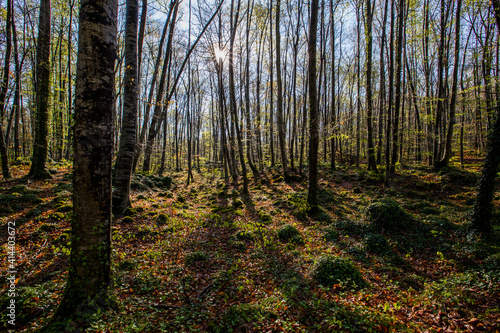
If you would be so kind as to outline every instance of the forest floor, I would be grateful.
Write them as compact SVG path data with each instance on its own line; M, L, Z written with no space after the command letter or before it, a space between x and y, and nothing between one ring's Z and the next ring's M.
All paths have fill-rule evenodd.
M112 261L114 305L106 312L96 314L89 332L447 332L500 332L500 215L495 215L495 235L487 242L465 228L472 206L481 160L469 159L465 170L455 167L436 173L428 167L401 167L391 188L384 188L382 176L348 167L333 171L323 166L320 177L320 211L311 214L306 203L307 180L298 178L287 184L276 170L270 169L265 176L251 178L249 196L241 196L241 190L224 184L219 173L205 169L194 173L195 182L186 187L185 172L169 174L174 182L168 187L168 179L139 174L133 180L132 205L125 217L114 218L112 229L113 246ZM23 177L28 173L28 165L13 166L13 179L0 182L1 254L0 331L7 328L8 283L7 222L15 221L17 280L16 316L17 332L32 332L48 321L62 297L69 262L72 209L70 169L68 165L50 165L53 180L32 183ZM337 262L360 271L361 277L348 269L328 275L319 273L325 256L348 259ZM395 218L397 223L385 229L373 224L373 209L384 206L386 218ZM498 212L500 195L497 191L494 203Z

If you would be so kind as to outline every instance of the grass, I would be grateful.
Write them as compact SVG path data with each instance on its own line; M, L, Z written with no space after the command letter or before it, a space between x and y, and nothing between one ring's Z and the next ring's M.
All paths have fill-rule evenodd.
M269 332L370 332L393 331L401 332L499 330L500 314L496 305L500 302L499 243L486 243L477 235L467 233L467 225L477 172L474 166L466 171L451 169L436 173L426 167L402 169L391 189L384 188L380 175L346 169L320 172L320 214L311 214L306 201L307 181L285 183L277 173L268 178L250 179L250 196L241 195L241 189L230 186L212 174L195 174L195 182L186 187L184 173L170 173L168 179L139 174L135 178L136 184L131 197L133 209L113 218L113 308L96 316L88 332ZM31 332L42 326L53 313L62 297L66 280L71 244L71 185L69 169L59 168L52 181L27 183L20 177L28 172L28 165L13 166L14 179L0 186L0 202L8 204L20 199L0 216L2 223L12 220L21 221L16 227L20 316L16 332ZM0 267L1 282L5 285L6 265ZM0 295L0 305L9 300L4 288ZM6 261L6 251L1 251L0 259ZM318 267L325 262L326 269L319 273ZM381 221L384 213L391 221ZM367 208L377 203L372 212ZM498 208L498 194L494 204Z

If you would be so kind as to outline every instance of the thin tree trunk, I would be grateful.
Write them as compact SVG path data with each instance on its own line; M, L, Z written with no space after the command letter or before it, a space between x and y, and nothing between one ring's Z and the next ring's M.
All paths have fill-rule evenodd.
M311 0L310 10L311 10L309 31L308 52L309 57L308 62L309 103L310 115L309 124L310 130L309 153L309 176L308 199L308 203L314 207L318 205L318 155L319 135L318 131L319 127L318 120L318 106L316 80L316 49L317 35L318 13L318 0Z
M366 87L367 109L367 128L368 158L368 170L377 171L377 168L375 158L375 148L373 142L372 117L373 112L372 89L371 77L372 75L372 29L373 15L375 0L372 8L371 0L366 0L366 23L365 27L366 41Z

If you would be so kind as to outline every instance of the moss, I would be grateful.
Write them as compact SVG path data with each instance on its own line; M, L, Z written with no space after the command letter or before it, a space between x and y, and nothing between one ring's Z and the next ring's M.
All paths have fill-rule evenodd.
M412 217L402 208L394 201L390 199L384 199L373 203L369 205L366 211L366 215L369 222L373 227L387 230L391 230L400 229L408 226L408 224L412 221Z
M298 244L300 244L304 243L303 237L302 236L298 230L293 226L288 224L286 224L278 229L277 231L277 235L280 240L286 242L290 242Z
M263 210L259 210L258 214L259 220L265 223L271 223L272 221L273 220L271 215L265 211Z
M137 215L137 212L135 208L131 207L127 207L123 214L124 215L129 217Z
M71 204L64 204L60 206L56 209L56 212L69 212L73 210L73 205Z
M201 251L196 251L198 252L193 252L186 255L185 259L185 263L188 264L192 264L196 262L201 262L206 261L210 258L209 257L205 252Z
M324 240L330 242L334 242L338 240L339 238L339 233L336 229L332 228L328 228L323 236L323 238Z
M240 199L234 199L231 204L232 206L233 207L237 209L238 208L244 207L243 206L244 204L242 200Z
M160 225L168 223L169 219L167 215L163 213L160 213L157 218L156 220L159 225L160 223Z
M126 271L131 271L137 268L137 263L134 261L130 260L126 259L128 260L121 261L118 266L119 270Z
M366 286L366 283L358 269L349 260L336 256L322 256L313 267L311 274L314 280L323 285L327 286L331 286L335 284L345 284L351 286L355 286L362 287Z
M40 231L46 232L50 232L56 230L58 226L55 224L48 223L44 223L43 225L42 223L38 229Z
M255 237L253 233L248 231L243 230L239 230L235 235L236 239L241 240L253 240Z
M64 220L66 215L64 213L60 212L54 212L49 215L50 218L60 221L60 220Z
M122 223L133 223L134 221L134 219L130 216L126 216L122 219Z
M389 244L385 238L381 235L377 234L368 234L364 239L365 247L367 251L380 255L386 255L392 252Z

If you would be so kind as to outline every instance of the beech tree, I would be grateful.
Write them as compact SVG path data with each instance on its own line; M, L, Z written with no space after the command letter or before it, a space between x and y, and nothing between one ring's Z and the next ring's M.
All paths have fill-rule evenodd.
M51 39L51 0L43 0L40 2L39 25L38 29L39 31L37 42L36 69L36 106L35 129L35 135L31 168L28 177L35 179L52 178L46 169L46 165L48 146L49 104L51 84L50 79L50 61Z
M115 164L114 177L114 181L115 191L113 195L113 210L117 213L123 212L130 204L129 196L132 171L136 141L136 132L138 105L138 60L137 47L138 7L138 0L127 0L126 5L126 25L125 48L125 68L123 109L121 133L118 153Z
M118 2L114 0L81 0L79 19L79 35L75 97L74 163L73 194L74 218L72 224L72 236L69 275L63 298L53 318L53 323L63 320L95 312L100 308L106 306L111 279L111 185L113 146L113 116L114 108L115 62L117 54L117 20Z

